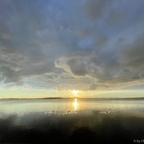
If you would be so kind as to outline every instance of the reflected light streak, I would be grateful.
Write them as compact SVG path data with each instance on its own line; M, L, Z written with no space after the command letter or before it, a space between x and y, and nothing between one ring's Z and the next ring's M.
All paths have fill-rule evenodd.
M78 110L78 106L79 106L77 99L74 99L74 103L73 104L75 112L76 111Z

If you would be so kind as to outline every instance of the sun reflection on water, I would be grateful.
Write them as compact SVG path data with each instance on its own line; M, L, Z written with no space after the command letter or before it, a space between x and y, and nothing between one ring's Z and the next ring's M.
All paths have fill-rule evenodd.
M78 100L76 99L74 99L74 103L73 104L75 112L76 111L80 108L79 107Z

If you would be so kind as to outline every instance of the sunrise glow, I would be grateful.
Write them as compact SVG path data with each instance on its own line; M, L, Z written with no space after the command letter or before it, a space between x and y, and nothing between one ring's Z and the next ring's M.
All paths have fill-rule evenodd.
M75 95L79 95L77 94L81 91L77 90L72 90L72 94Z

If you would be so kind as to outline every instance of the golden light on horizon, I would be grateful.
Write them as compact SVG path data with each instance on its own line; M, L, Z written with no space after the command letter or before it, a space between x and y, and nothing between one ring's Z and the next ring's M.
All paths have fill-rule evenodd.
M73 89L75 90L70 91L74 94L72 95L79 95L77 94L81 91L77 90Z

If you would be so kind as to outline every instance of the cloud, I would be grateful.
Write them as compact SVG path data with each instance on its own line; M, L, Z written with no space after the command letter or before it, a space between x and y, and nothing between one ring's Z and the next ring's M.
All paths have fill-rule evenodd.
M1 37L0 48L0 69L1 75L3 78L2 82L7 83L12 82L17 83L32 76L32 77L36 75L40 75L54 71L54 67L53 63L54 63L52 59L46 59L47 55L48 56L45 52L45 48L43 48L42 43L38 38L40 37L36 34L40 31L43 31L43 25L42 21L43 17L41 14L41 6L39 2L40 1L34 1L32 0L31 2L25 1L17 1L6 0L5 2L1 2L1 6L2 16L1 14L2 21L0 24Z
M144 38L143 15L144 11L141 7L144 5L143 0L138 3L134 1L131 2L131 7L128 6L129 0L120 2L118 0L114 1L113 0L109 1L104 0L100 1L96 0L76 1L67 2L66 0L59 1L59 2L51 0L48 1L44 0L41 1L37 0L26 1L20 0L6 0L0 2L0 13L1 11L0 20L0 75L1 83L4 85L11 83L14 85L28 85L32 87L48 88L67 89L72 89L76 87L80 89L106 89L122 83L137 81L143 80L144 74L144 67L143 63L144 53L143 49L144 45L143 38Z
M87 15L91 18L99 18L101 15L102 17L102 15L104 11L106 6L109 5L111 5L109 4L113 1L112 0L108 1L104 0L98 1L100 0L87 0L85 4L85 6L86 10L85 8Z
M117 83L115 84L133 81L143 79L143 74L144 66L143 62L144 54L143 50L144 44L143 40L144 36L144 31L142 30L143 24L142 22L142 24L132 27L126 30L114 38L113 38L109 41L108 46L100 50L99 51L98 53L94 53L86 57L80 55L62 58L56 61L56 66L63 69L68 72L72 74L74 77L85 78L83 77L88 77L91 79L95 79L95 82L103 84L104 83L109 83L109 85L113 85L113 83ZM120 40L120 38L122 39L124 40Z

